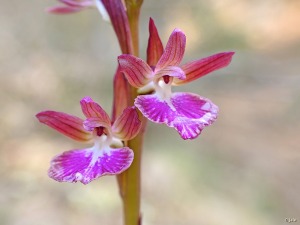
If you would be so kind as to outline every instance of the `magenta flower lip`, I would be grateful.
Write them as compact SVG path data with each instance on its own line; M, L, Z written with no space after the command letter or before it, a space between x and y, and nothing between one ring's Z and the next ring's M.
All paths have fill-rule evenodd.
M82 149L70 150L56 156L52 159L48 174L53 179L60 182L75 182L79 181L86 184L99 177L106 175L112 175L119 174L126 170L132 163L134 156L133 151L129 148L123 146L123 142L133 138L138 134L141 127L141 122L139 121L137 112L135 107L127 107L112 125L110 119L100 105L95 102L89 97L85 97L80 101L82 110L87 119L83 120L75 116L60 112L52 111L44 111L37 114L36 116L40 122L75 140L88 143L93 140L94 146Z
M183 139L193 139L197 137L206 126L211 125L217 118L219 108L208 99L188 92L176 93L172 93L171 86L184 84L195 80L209 73L227 66L231 61L234 52L221 52L205 58L200 59L180 65L184 55L186 42L186 35L180 30L175 28L170 37L164 50L156 28L152 19L150 19L149 28L150 34L147 51L148 55L147 64L144 60L132 55L126 54L120 55L118 58L120 69L125 75L129 83L133 86L139 89L139 93L144 94L138 96L135 100L135 105L142 113L149 120L156 123L163 123L170 127L174 127Z
M170 127L174 127L183 139L193 139L197 137L206 126L210 125L217 119L218 111L218 107L210 101L210 100L192 93L186 93L176 92L178 93L173 93L168 101L164 100L160 100L155 94L149 95L143 95L136 97L135 104L145 117L151 121L157 123L163 123Z

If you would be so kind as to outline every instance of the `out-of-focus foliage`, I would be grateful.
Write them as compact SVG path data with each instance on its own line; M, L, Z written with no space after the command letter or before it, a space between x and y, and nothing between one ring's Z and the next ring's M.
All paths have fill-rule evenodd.
M217 123L205 130L196 141L182 141L176 132L165 127L149 123L143 157L143 190L142 208L145 225L241 225L260 224L264 225L285 224L285 218L297 218L299 222L300 202L300 145L299 141L300 125L300 75L300 31L298 27L300 19L300 1L285 0L249 1L244 0L204 1L195 0L183 1L166 1L144 0L141 15L141 57L145 58L148 20L150 16L155 20L164 42L175 27L182 29L187 35L187 47L184 62L221 51L234 50L236 54L231 65L227 68L180 88L208 97L221 108ZM78 102L83 96L90 95L107 110L111 111L112 93L112 78L117 62L116 57L120 54L116 39L109 24L102 21L96 10L87 10L78 14L63 16L48 15L43 11L47 7L57 3L53 0L28 2L13 0L0 3L0 99L1 103L0 162L0 224L11 225L60 225L99 224L112 225L121 224L121 209L115 177L106 177L93 182L89 185L57 183L46 177L50 159L63 150L72 149L76 144L40 124L33 115L44 109L58 110L81 116Z

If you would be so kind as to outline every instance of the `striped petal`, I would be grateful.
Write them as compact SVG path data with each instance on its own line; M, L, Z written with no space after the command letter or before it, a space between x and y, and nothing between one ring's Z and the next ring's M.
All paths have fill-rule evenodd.
M75 13L80 11L85 7L73 6L53 6L55 7L50 7L45 10L48 12L54 14L66 14Z
M144 86L151 81L151 79L153 76L153 72L150 66L143 60L139 58L132 55L127 54L123 54L118 57L118 60L121 71L122 72L124 73L129 83L133 86L137 88L143 87Z
M139 132L141 127L141 123L138 117L138 114L135 107L127 107L123 112L117 119L114 123L112 127L112 130L114 134L114 136L124 141L133 139Z
M112 124L116 119L130 103L129 104L129 99L124 98L129 91L129 86L126 78L124 74L120 72L120 67L118 66L117 70L114 76L113 85L113 109L111 121L112 121Z
M185 64L181 66L182 70L184 71L186 75L186 80L174 79L173 83L177 85L190 82L195 80L209 73L227 66L231 61L234 54L234 52L223 52L208 57L190 62Z
M110 119L106 112L103 110L101 106L92 100L92 98L88 97L84 97L80 102L82 110L82 111L87 118L93 117L95 118L99 118L100 121L102 121L107 124L110 124Z
M67 136L75 140L83 142L86 142L92 139L92 134L84 129L83 124L83 120L75 116L70 115L62 112L50 111L45 111L38 113L36 116L41 123L45 124L50 127Z
M193 139L197 137L205 127L211 124L216 120L218 112L218 107L209 100L195 94L189 93L173 93L169 100L161 100L156 94L148 95L138 96L135 101L135 105L142 113L145 117L154 122L159 123L163 123L170 127L174 127L183 139Z
M155 71L157 71L167 66L175 66L179 65L184 55L186 42L186 37L184 33L178 29L175 29L172 33L168 41L165 49L163 54L159 60L156 66Z
M167 76L165 75L170 76L181 80L186 78L186 76L184 72L180 67L174 66L168 66L158 71L155 75L155 77L160 78L158 77Z
M65 152L55 157L51 162L50 167L48 171L48 175L55 180L61 182L71 182L71 183L79 181L86 184L99 177L106 175L112 175L119 174L126 170L131 164L133 160L134 155L132 150L127 147L122 148L114 149L107 148L103 150L92 148L77 150L73 150Z
M83 123L83 127L88 131L93 131L95 128L100 127L107 128L110 133L110 124L108 124L102 121L100 118L96 117L89 117L91 118L87 118Z
M154 67L156 65L163 53L164 49L160 38L155 24L152 18L150 18L149 25L149 35L147 51L147 64Z

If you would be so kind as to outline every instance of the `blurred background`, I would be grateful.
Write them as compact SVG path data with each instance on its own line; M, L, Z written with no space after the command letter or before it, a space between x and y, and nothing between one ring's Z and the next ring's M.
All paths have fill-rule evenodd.
M184 61L188 61L223 51L236 51L234 59L228 68L217 71L195 82L175 89L197 93L210 99L221 108L217 122L205 129L198 139L191 141L183 141L175 131L164 126L148 123L143 158L143 179L142 202L143 225L287 225L286 218L295 218L300 224L300 73L300 0L268 0L262 1L238 0L211 0L166 1L145 0L142 8L140 25L141 41L141 57L145 58L149 16L155 20L164 44L175 27L183 30L187 37L187 47ZM112 91L112 77L117 64L116 58L120 53L116 38L109 23L104 22L96 10L86 10L80 13L66 16L56 16L45 13L45 8L57 4L56 0L34 1L23 1L11 0L1 2L0 15L0 99L1 103L0 162L0 225L122 225L121 206L115 177L104 177L85 186L81 184L58 183L48 178L47 171L51 158L60 152L83 146L38 123L35 117L37 112L47 109L62 111L82 117L79 101L84 96L91 96L111 113Z

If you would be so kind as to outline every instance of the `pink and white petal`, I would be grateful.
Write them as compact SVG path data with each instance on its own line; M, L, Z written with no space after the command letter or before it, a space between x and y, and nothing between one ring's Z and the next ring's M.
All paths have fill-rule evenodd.
M103 122L100 118L96 117L90 117L83 121L83 125L84 129L86 129L88 131L93 131L96 127L100 127L107 128L110 132L110 126L111 128L110 124Z
M61 14L61 15L65 14L69 14L78 12L82 10L83 8L84 7L74 6L53 6L55 7L50 7L45 10L49 13L56 14Z
M122 72L124 73L129 83L133 86L137 88L139 88L145 85L150 81L154 74L150 66L143 60L139 58L132 55L127 54L123 54L118 57L118 60L121 71Z
M82 111L87 118L93 117L98 118L105 123L110 124L110 119L108 115L102 108L99 104L93 101L91 97L85 96L80 102L82 110Z
M50 111L42 111L36 115L37 119L42 123L47 125L48 126L69 137L75 140L83 142L87 142L92 139L92 134L84 129L83 124L83 120L75 116L67 114L62 112Z
M163 54L156 65L155 72L167 66L175 66L179 65L184 55L186 42L186 37L184 33L180 30L179 29L175 29L172 33L168 41L165 49Z
M162 55L164 50L163 45L160 38L155 24L152 18L150 18L149 25L149 35L147 51L147 61L148 65L155 67L155 66L159 60Z
M225 67L231 63L232 57L234 54L234 52L223 52L208 57L190 62L185 64L181 66L186 75L186 79L184 80L174 79L173 84L177 85L190 82L195 80L209 73L222 68Z
M114 123L112 127L112 130L114 134L114 136L124 141L133 139L139 132L142 125L135 107L127 107L123 112L117 119Z
M176 129L183 139L193 139L197 137L205 127L210 125L217 119L218 113L218 107L208 99L191 93L174 93L171 98L172 104L176 110L177 115L174 121L170 125Z
M135 105L141 112L146 118L153 122L159 123L163 123L168 124L173 121L176 117L176 113L170 106L170 104L165 101L161 100L156 94L152 94L150 95L140 95L136 98L134 103Z
M168 66L158 71L155 75L156 79L157 78L167 75L181 80L183 79L186 79L186 76L184 72L180 67L174 66Z
M86 184L99 177L106 175L112 175L119 174L126 170L131 164L133 160L134 155L132 150L127 147L116 149L106 149L102 150L93 148L77 150L73 150L65 152L53 158L50 167L48 171L48 175L55 180L61 182L71 182L71 183L79 181Z

